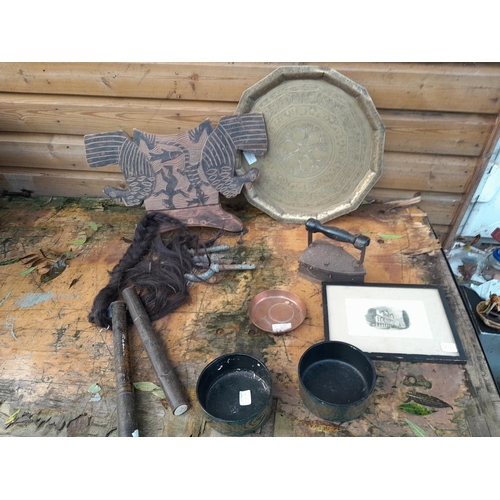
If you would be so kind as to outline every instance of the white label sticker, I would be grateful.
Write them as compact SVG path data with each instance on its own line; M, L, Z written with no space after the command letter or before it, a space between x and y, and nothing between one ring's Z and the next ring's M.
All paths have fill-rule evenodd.
M246 406L251 405L251 393L250 389L245 391L240 391L239 394L239 402L240 406Z
M455 343L451 343L441 342L441 347L442 351L447 352L458 352L457 348Z
M292 324L290 323L276 323L278 324L273 324L272 327L273 332L283 332L289 330L292 326Z
M243 154L248 164L251 165L257 161L257 160L256 156L252 153L245 151L243 151Z

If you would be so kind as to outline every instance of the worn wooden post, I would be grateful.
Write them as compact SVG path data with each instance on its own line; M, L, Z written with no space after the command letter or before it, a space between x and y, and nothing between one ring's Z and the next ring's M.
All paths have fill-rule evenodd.
M111 305L113 340L116 384L118 429L118 437L138 437L138 428L136 418L134 395L131 379L130 360L130 351L127 332L126 305L124 301L115 301Z
M128 287L122 291L122 295L127 305L129 312L136 327L152 364L159 379L160 384L166 397L168 403L172 410L174 415L180 415L187 411L188 405L183 395L181 387L177 377L168 359L164 348L157 334L154 330L148 314L134 288L135 287Z

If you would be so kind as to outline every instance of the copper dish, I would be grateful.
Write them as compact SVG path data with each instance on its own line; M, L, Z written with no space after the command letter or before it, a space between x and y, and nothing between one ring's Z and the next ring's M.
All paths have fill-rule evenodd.
M282 334L294 330L304 321L306 313L306 308L301 298L289 291L272 289L262 292L255 296L251 301L249 305L249 317L253 324L264 331L275 334Z

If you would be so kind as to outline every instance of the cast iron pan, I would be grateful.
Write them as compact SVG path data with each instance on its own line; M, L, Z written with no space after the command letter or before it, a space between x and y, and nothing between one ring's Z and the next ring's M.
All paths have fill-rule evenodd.
M202 409L212 422L212 426L221 433L232 435L243 435L254 431L260 427L270 415L272 403L271 384L271 375L263 363L250 355L239 353L234 353L219 357L206 366L199 377L196 390L197 397Z
M326 341L315 345L308 349L302 356L299 362L299 379L301 396L308 409L321 418L331 421L344 421L356 418L363 413L369 402L369 398L374 389L376 380L376 372L370 359L358 348L350 344L337 341Z

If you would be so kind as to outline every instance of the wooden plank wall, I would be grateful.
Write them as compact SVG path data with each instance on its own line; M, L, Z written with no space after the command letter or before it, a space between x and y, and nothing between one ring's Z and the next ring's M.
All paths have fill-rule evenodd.
M192 128L208 117L215 125L222 116L233 114L242 92L276 68L291 63L0 63L0 189L12 191L29 190L40 196L102 197L102 188L108 184L125 187L123 177L118 166L91 171L86 162L83 140L85 134L122 129L130 134L136 128L159 134L175 134ZM420 206L426 213L445 247L451 243L499 136L500 92L500 64L342 63L318 63L313 64L335 69L367 89L380 113L387 130L383 174L368 197L383 201L411 198L419 192L422 198Z

